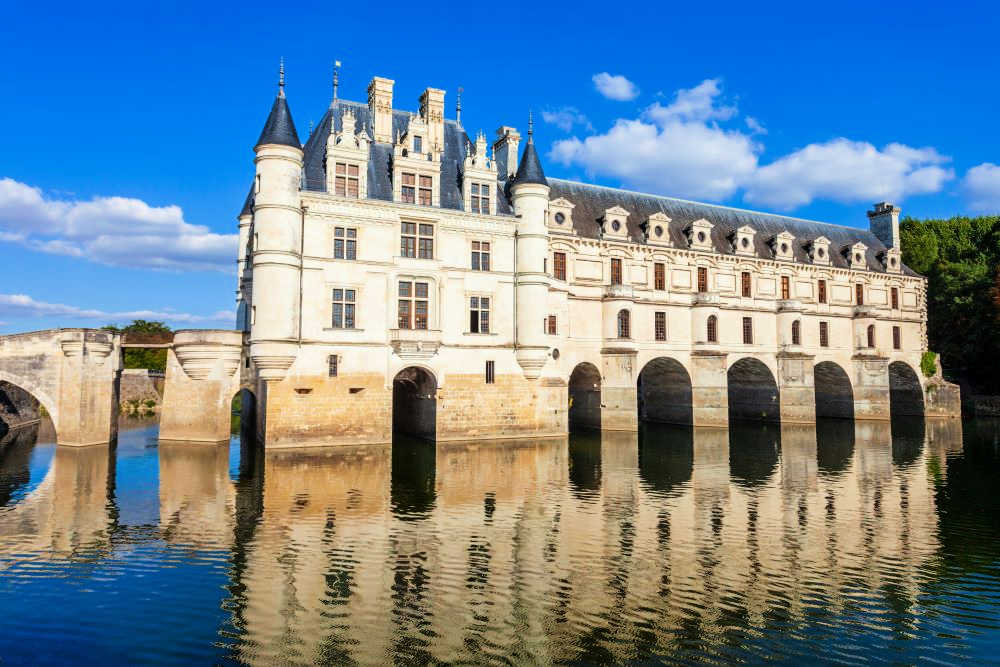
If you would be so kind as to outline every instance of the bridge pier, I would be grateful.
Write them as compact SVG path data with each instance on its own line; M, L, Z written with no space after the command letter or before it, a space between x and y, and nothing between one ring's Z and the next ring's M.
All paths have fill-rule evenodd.
M782 352L777 355L778 380L780 411L781 424L811 424L816 422L816 404L813 369L814 365L814 356L795 352Z
M72 330L61 332L59 344L63 356L58 391L59 398L58 419L56 423L57 443L61 445L82 446L104 444L117 438L119 402L118 398L121 368L120 340L118 336L110 332L97 330Z
M160 420L160 440L218 443L230 440L231 429L231 406L233 397L240 388L241 375L238 371L242 357L242 332L226 330L181 330L174 333L173 347L168 350L163 402Z
M706 427L729 428L728 384L727 369L727 354L717 349L705 349L694 352L691 358L691 367L693 422L694 427ZM709 348L714 346L702 345L704 347Z
M890 420L890 389L888 365L888 359L874 354L858 354L853 357L854 373L853 383L854 401L854 419L859 420Z

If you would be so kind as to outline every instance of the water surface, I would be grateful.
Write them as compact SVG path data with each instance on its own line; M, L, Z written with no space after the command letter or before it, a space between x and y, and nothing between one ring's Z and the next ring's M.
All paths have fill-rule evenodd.
M584 434L556 440L435 445L402 440L391 447L263 452L252 447L159 443L155 423L124 424L116 447L57 448L44 427L0 448L0 661L12 663L125 662L406 664L440 662L536 664L779 660L785 662L990 662L1000 655L1000 502L995 486L1000 462L1000 425L989 421L868 425L833 420L811 427L742 426L726 431L649 426L637 434Z

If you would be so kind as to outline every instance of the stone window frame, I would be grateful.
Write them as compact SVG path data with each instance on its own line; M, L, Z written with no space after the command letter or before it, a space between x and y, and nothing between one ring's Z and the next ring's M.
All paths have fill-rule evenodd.
M801 320L797 319L792 322L791 333L791 341L792 345L797 346L801 345Z
M492 314L495 309L495 299L493 294L482 292L469 292L465 294L465 308L467 315L468 330L463 333L470 335L489 335L495 333L492 329L493 321ZM475 331L473 331L472 316L473 311L477 313ZM482 300L487 299L487 308L482 308ZM483 313L486 313L485 326L485 330L483 330L484 321L482 317Z
M754 345L754 335L753 318L749 316L744 316L742 319L742 339L744 345Z
M781 300L792 300L791 278L790 274L779 274L779 296Z
M393 282L393 298L395 302L395 311L392 329L419 330L436 330L438 313L437 308L437 282L434 278L424 275L403 274L395 276ZM401 282L407 282L412 285L411 296L404 299L412 302L409 319L410 327L399 327L400 300L399 287ZM423 329L417 329L415 325L416 301L427 301L427 327ZM427 299L420 299L415 296L416 290L416 283L427 283Z
M469 191L470 192L469 199L470 204L469 211L476 214L489 215L494 214L493 197L496 193L496 184L478 180L471 180ZM482 188L487 188L487 195L481 195ZM482 209L485 204L485 210Z
M400 223L400 258L433 260L435 251L437 230L437 225L431 222L416 220L411 220L403 219ZM431 252L430 257L425 257L421 256L422 250L421 240L430 240ZM413 238L413 254L407 254L406 249L403 244L403 238ZM413 225L414 229L413 233L406 233L406 225ZM432 231L428 234L424 232L424 227L430 227Z
M339 196L351 199L360 199L362 191L362 171L365 167L355 161L339 158L335 158L334 163L333 188L333 194ZM339 185L338 181L342 178L344 181L344 192L339 192ZM355 186L355 193L350 195L350 186L352 180ZM351 168L355 169L357 173L353 177L350 175ZM344 170L342 174L340 170L342 166Z
M654 262L654 290L661 291L666 291L666 266L665 262Z
M706 342L711 343L718 343L718 318L714 313L708 316L706 323Z
M855 283L854 305L861 306L865 305L865 283L860 281Z
M495 384L495 360L487 360L485 363L485 384Z
M328 320L330 329L339 331L344 330L349 331L358 329L358 307L360 300L360 291L356 285L334 285L329 287L330 301L330 311ZM338 305L342 306L340 319L342 324L338 327L335 321ZM346 326L348 319L347 313L349 309L352 313L350 321L353 326ZM347 297L349 292L354 292L354 297L351 301ZM337 298L337 291L341 292L341 298Z
M631 340L631 314L628 308L623 308L618 313L616 318L617 324L617 338L621 340Z
M547 335L558 335L558 322L557 315L551 314L546 316L544 323L544 332Z
M470 241L470 268L474 271L479 271L488 272L492 270L491 260L491 256L493 248L493 240L488 240L476 239ZM485 260L485 268L484 265L484 258ZM485 243L485 250L483 247Z
M753 298L752 285L752 275L751 271L741 271L741 298Z
M900 310L899 288L896 286L890 286L890 308L893 310Z
M828 282L826 278L817 278L817 303L828 304L829 300L828 291Z
M700 265L696 267L696 293L708 293L710 290L710 281L708 269L708 266Z
M665 342L667 339L667 322L666 311L654 311L654 340L658 342Z
M624 275L623 258L619 257L610 257L610 285L622 285L623 283Z
M875 349L877 340L876 339L876 329L874 324L869 324L866 330L866 337L867 347L870 349Z
M349 261L357 260L358 230L357 226L335 225L333 229L333 259ZM340 243L340 255L338 258L338 240ZM353 232L353 237L349 234ZM338 232L344 232L339 235Z
M819 322L819 347L825 348L829 348L829 323L825 320Z
M901 327L898 325L893 325L892 329L893 343L893 350L902 350L901 331Z
M564 282L567 280L567 255L568 253L562 250L553 251L553 277ZM558 260L561 256L561 268Z

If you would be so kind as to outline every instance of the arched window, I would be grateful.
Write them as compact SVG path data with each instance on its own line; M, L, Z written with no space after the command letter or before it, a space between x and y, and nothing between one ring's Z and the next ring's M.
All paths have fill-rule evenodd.
M630 314L628 310L624 309L618 312L618 337L622 339L626 339L630 338Z
M718 343L718 338L717 317L714 315L709 315L707 322L707 342L712 343Z
M875 325L869 325L867 332L867 344L868 348L875 348Z
M799 320L795 320L792 324L792 345L801 345L801 326Z

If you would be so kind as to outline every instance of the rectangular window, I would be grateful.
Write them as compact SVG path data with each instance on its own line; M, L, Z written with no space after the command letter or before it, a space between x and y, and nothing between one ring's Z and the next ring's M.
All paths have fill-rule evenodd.
M654 263L654 290L665 290L665 265L662 263Z
M492 360L486 360L485 377L485 382L488 384L493 384L495 381L495 362Z
M788 276L781 276L781 297L784 301L790 299L790 280Z
M743 331L743 344L753 344L753 332L752 317L744 317L742 321Z
M419 258L424 259L433 259L433 239L434 229L432 224L419 224Z
M891 308L895 310L899 308L899 301L898 288L894 287L891 290Z
M359 194L359 169L358 165L337 162L335 165L335 194L354 198L358 198Z
M418 257L422 259L433 259L433 225L403 222L401 229L401 257Z
M355 322L356 292L354 289L334 288L332 291L332 328L355 329Z
M697 274L697 291L701 293L708 292L708 271L706 267L698 267Z
M490 297L484 297L472 296L470 299L470 318L469 333L489 333L489 321Z
M820 279L818 282L818 286L817 299L819 303L827 303L827 285L826 280Z
M471 266L472 270L486 271L490 271L490 242L472 241Z
M475 213L490 214L490 208L489 203L490 187L488 184L471 183L471 192L470 197L471 211Z
M751 276L750 272L742 272L741 277L741 288L743 297L752 297L751 282Z
M335 227L334 236L334 259L341 259L356 260L357 229L353 228Z
M547 334L552 335L557 335L557 319L556 315L548 315L545 321L545 330Z
M404 173L401 174L402 181L401 190L401 201L404 203L415 203L416 199L416 191L415 187L416 181L416 177L414 173Z
M893 348L897 350L901 350L901 331L899 326L893 326L892 332L893 340Z
M559 280L566 281L566 257L565 253L559 252L555 252L553 255L554 277Z
M398 329L417 329L426 330L428 326L428 283L424 282L400 281L398 285Z
M656 341L666 341L666 313L657 311L654 315L654 332Z
M622 266L621 259L615 258L611 258L611 285L618 285L622 284Z
M860 306L860 305L864 305L864 285L859 282L856 286L856 304Z
M336 377L338 374L338 355L328 355L328 377Z
M413 145L413 149L415 153L422 153L422 137L418 135L414 136Z
M419 178L420 187L419 188L419 204L425 206L432 206L432 185L433 181L432 177L421 175Z
M829 347L829 338L828 323L822 320L819 324L819 341L820 347Z

